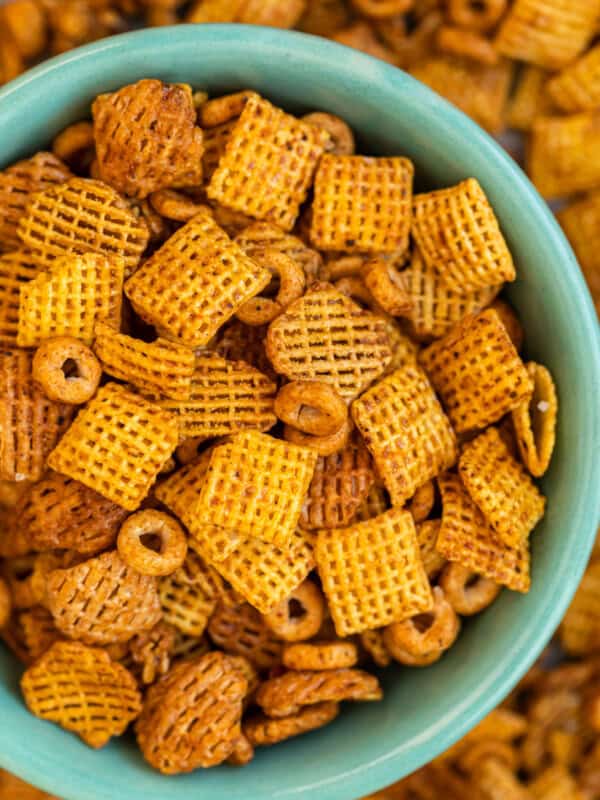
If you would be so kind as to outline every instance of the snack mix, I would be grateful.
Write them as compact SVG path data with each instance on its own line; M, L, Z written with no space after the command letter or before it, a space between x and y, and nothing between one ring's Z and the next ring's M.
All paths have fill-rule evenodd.
M414 670L437 662L459 637L463 620L489 607L503 590L526 593L531 586L530 539L547 506L537 482L551 465L558 411L557 391L547 366L524 358L527 327L500 293L518 274L497 216L476 176L414 192L415 166L402 155L374 157L357 153L353 130L325 108L299 118L243 85L227 96L209 97L204 88L147 78L95 98L88 117L62 130L44 150L0 171L0 636L25 666L20 688L29 711L100 747L131 729L147 763L167 776L222 764L244 766L258 749L321 728L343 713L342 703L382 701L379 671L395 662ZM558 213L600 309L600 179L599 0L129 0L13 0L0 8L0 84L47 56L143 24L229 22L293 28L335 40L403 68L444 96L493 134L516 129L528 137L525 167L544 197L568 201ZM598 547L554 644L502 706L434 762L372 798L394 800L593 800L600 795L600 557Z

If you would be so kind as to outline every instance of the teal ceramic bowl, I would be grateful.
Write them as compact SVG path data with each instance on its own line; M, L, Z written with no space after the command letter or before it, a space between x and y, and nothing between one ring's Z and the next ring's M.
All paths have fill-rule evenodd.
M391 669L384 672L385 701L376 704L348 705L335 723L323 730L258 753L252 765L240 770L225 767L176 778L165 778L147 768L132 741L116 742L99 752L87 749L77 738L31 716L25 709L18 691L19 667L7 651L0 651L0 765L66 800L181 800L193 797L215 800L291 800L297 798L352 800L406 775L448 747L501 701L538 655L556 628L580 579L590 551L599 517L600 395L599 327L574 257L548 209L518 167L485 133L429 90L394 68L338 45L299 34L242 26L184 26L131 34L103 41L42 65L0 92L0 167L45 146L63 126L86 115L92 97L146 76L185 82L216 92L252 87L293 111L324 109L344 117L358 133L362 152L406 155L414 161L423 186L441 187L475 175L493 203L518 266L519 277L509 295L526 324L528 356L550 366L557 382L561 401L557 445L552 467L542 483L549 500L547 515L533 536L533 588L527 597L505 591L490 610L467 624L457 644L439 664L423 670Z

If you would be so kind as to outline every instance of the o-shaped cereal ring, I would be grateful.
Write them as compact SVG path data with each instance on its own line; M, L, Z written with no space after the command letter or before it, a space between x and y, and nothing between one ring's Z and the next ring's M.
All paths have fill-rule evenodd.
M494 27L504 14L506 9L506 0L479 0L475 2L471 0L449 0L448 9L449 17L455 24L465 28L482 32L487 31Z
M314 436L330 436L340 430L348 416L348 410L344 401L332 386L318 381L293 381L283 386L275 398L274 409L277 416L285 423L304 433Z
M253 260L270 270L272 274L279 277L279 289L275 298L264 297L259 295L249 299L239 308L236 314L237 318L246 325L257 326L269 323L282 313L292 301L301 297L305 287L305 275L301 265L292 258L284 253L273 248L266 248L261 251L255 251L252 255Z
M290 593L291 594L264 616L264 620L269 629L281 639L288 642L297 642L312 638L319 632L325 615L325 602L322 594L318 587L310 580L306 580Z
M430 612L412 617L406 620L389 625L384 632L384 640L387 647L394 658L402 663L407 663L406 654L418 660L425 659L429 664L434 662L426 660L436 654L438 659L455 641L460 630L460 620L455 611L446 598L442 589L438 586L433 588L434 606Z
M458 563L450 563L443 570L439 583L445 594L448 601L458 614L469 616L479 613L489 606L497 598L501 587L493 581L477 574Z
M117 549L123 561L139 573L151 576L168 576L181 567L187 554L187 540L183 529L175 519L166 513L151 509L147 509L132 514L121 527L117 540ZM156 551L144 543L143 536L157 536L160 541L160 549Z
M290 425L285 424L283 433L284 439L292 443L313 449L321 456L326 456L334 454L344 449L348 443L353 427L351 420L348 416L339 430L332 434L327 436L317 436L305 433Z
M355 151L355 141L353 133L351 129L345 121L334 115L323 112L313 112L302 117L303 121L307 122L326 131L331 137L331 145L326 147L327 152L337 155L353 155Z
M32 374L34 379L40 386L45 395L51 400L71 404L79 404L87 402L95 393L98 387L102 372L100 362L90 348L76 338L68 336L57 336L44 341L36 351L32 364Z

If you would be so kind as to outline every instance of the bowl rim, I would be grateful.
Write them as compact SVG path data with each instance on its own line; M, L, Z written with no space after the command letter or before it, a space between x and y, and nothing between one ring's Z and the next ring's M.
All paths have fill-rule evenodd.
M538 233L549 240L568 275L572 298L577 300L581 336L585 333L591 374L581 377L585 391L600 393L600 327L585 283L569 244L548 207L523 172L493 139L455 107L397 68L339 44L303 33L256 26L211 24L183 25L131 32L101 40L46 61L0 89L0 116L6 111L10 114L10 104L19 105L19 93L43 88L44 81L56 73L65 77L81 63L93 62L101 57L126 58L129 49L174 48L215 42L240 47L240 55L263 49L322 65L351 81L356 79L357 68L363 67L365 74L382 76L388 88L378 87L379 92L416 91L425 102L421 111L435 126L440 116L514 182L516 192L539 223ZM597 416L591 423L592 430L583 465L588 484L579 491L585 506L586 535L572 557L569 590L556 598L554 604L541 609L537 628L522 639L512 668L484 694L476 689L469 702L457 709L450 726L447 722L437 733L436 752L441 752L460 738L503 699L540 653L558 625L584 571L600 516L599 480L595 476L595 454L600 452L600 424ZM409 749L382 747L379 756L366 763L349 763L332 779L317 783L307 776L303 785L272 793L279 798L304 797L318 790L320 800L354 797L396 780L401 758L403 774L408 760L411 772L431 757L428 741L418 740ZM80 797L76 783L64 773L59 781L45 772L54 766L42 758L31 759L28 747L19 746L7 730L0 726L0 761L5 767L33 783L39 782L49 791ZM147 74L154 73L150 62Z

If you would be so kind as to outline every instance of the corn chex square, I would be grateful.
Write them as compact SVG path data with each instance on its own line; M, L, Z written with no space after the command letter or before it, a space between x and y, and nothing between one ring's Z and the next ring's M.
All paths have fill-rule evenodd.
M379 473L389 493L394 506L402 506L420 486L454 464L457 457L456 439L452 428L424 372L417 366L409 366L398 370L382 380L353 403L351 411L356 424L374 458Z
M420 353L420 360L442 402L457 433L483 428L499 419L531 396L533 389L532 381L496 310L487 309L477 315L467 317L450 330L444 338L436 341Z
M214 221L208 212L200 212L181 228L126 282L125 290L134 307L144 319L177 340L191 347L201 347L207 344L220 327L233 316L240 306L267 286L271 279L270 272L254 263L227 235Z
M178 431L176 421L170 414L116 383L109 383L102 387L95 396L79 413L71 427L48 458L48 466L81 482L131 512L138 508L178 443Z
M343 529L323 530L318 533L315 554L317 566L335 626L337 634L342 637L387 625L430 610L433 604L431 589L421 558L414 521L410 513L396 508L371 519Z

